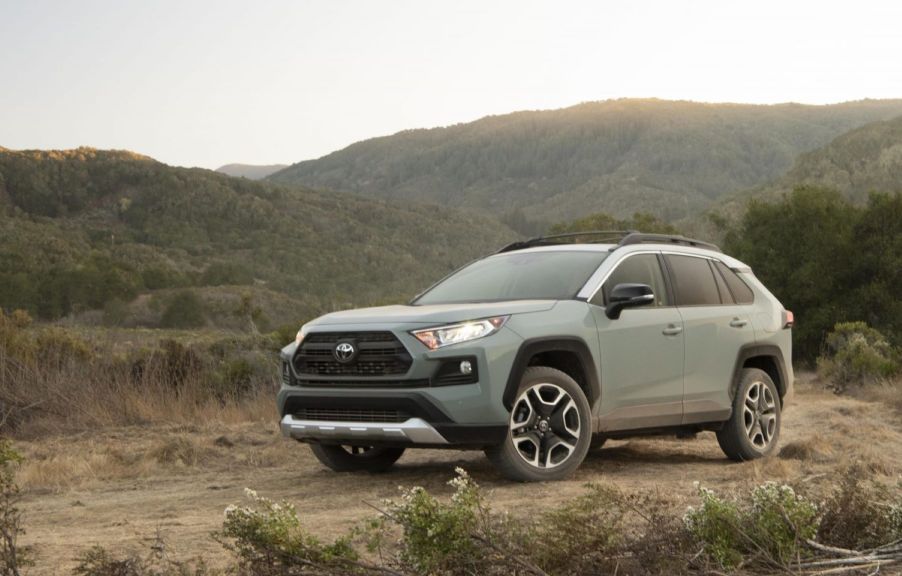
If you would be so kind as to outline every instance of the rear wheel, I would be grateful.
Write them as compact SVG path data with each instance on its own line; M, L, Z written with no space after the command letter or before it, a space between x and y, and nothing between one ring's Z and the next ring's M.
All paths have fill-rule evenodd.
M503 444L486 449L487 456L505 477L520 481L541 481L562 479L574 472L583 461L588 451L592 436L590 410L585 394L571 377L561 371L546 367L530 367L525 371L511 411L508 434Z
M738 461L752 460L768 455L775 449L779 436L781 424L781 408L779 395L776 386L768 374L760 369L748 368L742 370L733 403L733 411L731 417L717 434L718 443L728 458Z
M309 444L312 452L320 462L332 470L339 472L359 471L382 472L389 469L401 456L406 449L399 447L382 447L351 445L323 444Z

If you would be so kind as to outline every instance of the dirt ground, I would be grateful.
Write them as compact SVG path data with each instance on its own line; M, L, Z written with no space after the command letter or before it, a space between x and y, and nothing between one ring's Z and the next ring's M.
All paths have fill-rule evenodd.
M318 464L306 447L280 437L273 421L220 426L119 428L15 443L28 459L19 476L24 492L25 536L22 543L33 545L37 562L30 575L65 574L78 554L97 543L115 551L145 551L157 531L168 541L172 556L184 558L202 554L213 566L226 564L227 554L209 535L220 527L226 505L245 502L244 488L252 488L263 496L293 502L310 530L324 537L336 536L375 512L366 504L397 496L399 486L421 485L438 494L451 493L446 483L459 465L488 491L493 508L517 514L533 514L581 493L586 482L610 482L627 491L656 490L681 509L695 501L694 481L717 490L732 490L771 479L797 483L816 494L823 493L843 467L857 460L894 483L902 472L902 422L898 413L881 404L837 396L805 381L784 416L780 454L763 461L738 464L725 460L712 433L687 440L660 438L610 442L601 450L591 453L575 476L564 482L544 484L514 484L501 479L481 453L431 450L406 452L393 471L380 475L331 473Z

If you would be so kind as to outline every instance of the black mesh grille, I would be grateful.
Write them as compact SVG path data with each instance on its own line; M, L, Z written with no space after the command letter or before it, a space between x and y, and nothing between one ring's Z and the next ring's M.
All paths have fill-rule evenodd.
M409 414L396 410L339 409L317 408L301 408L296 411L294 416L299 419L307 420L341 422L356 422L381 423L385 422L396 423L404 422L410 418Z
M412 360L408 352L397 338L390 332L320 332L308 334L299 348L294 359L295 367L299 374L327 376L377 376L405 374L410 368ZM345 363L339 362L334 355L335 346L342 341L352 342L357 350L357 355L352 361Z

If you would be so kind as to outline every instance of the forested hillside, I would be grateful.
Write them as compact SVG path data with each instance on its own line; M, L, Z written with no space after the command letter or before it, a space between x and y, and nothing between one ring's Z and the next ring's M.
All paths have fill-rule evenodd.
M411 204L398 206L348 195L232 178L208 170L174 168L130 152L81 149L62 151L0 151L0 308L25 308L41 318L52 319L115 302L129 302L143 292L228 285L289 295L305 314L408 297L463 262L509 241L515 234L490 218L452 209Z
M269 177L274 181L300 183L384 198L429 201L445 205L483 208L521 227L525 219L551 223L601 211L622 218L645 211L671 222L702 211L722 195L765 184L786 172L800 153L822 146L840 134L864 124L902 115L902 100L870 100L825 106L788 104L767 106L652 100L617 100L582 104L561 110L518 112L445 128L413 130L360 142L319 159L301 162Z
M902 116L890 120L872 123L840 136L824 147L800 156L790 171L773 186L768 187L768 192L783 192L800 185L827 187L837 190L846 198L857 203L864 203L871 191L902 191Z
M772 182L721 198L709 211L716 220L736 220L745 213L748 202L752 200L777 202L794 189L802 186L835 190L850 202L860 205L866 204L870 192L893 192L902 191L902 115L891 120L874 122L842 134L824 146L800 155L788 171ZM685 228L696 230L705 228L701 221L705 216L699 215L683 223Z

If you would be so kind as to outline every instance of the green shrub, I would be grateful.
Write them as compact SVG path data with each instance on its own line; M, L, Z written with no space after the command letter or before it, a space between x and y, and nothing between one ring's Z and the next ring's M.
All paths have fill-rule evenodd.
M887 340L880 332L863 322L836 323L833 330L826 338L824 352L818 360L818 367L821 372L832 384L835 390L842 391L853 385L862 385L886 378L897 372L899 368L895 352Z
M419 573L431 574L444 573L477 573L484 558L484 550L472 536L485 521L489 514L478 486L463 469L457 468L457 477L448 482L455 490L449 502L442 502L421 487L414 487L404 491L400 501L388 503L386 516L401 527L400 554L401 562Z
M748 511L746 522L749 527L750 536L755 543L755 548L764 550L770 558L783 565L798 557L799 552L805 540L816 536L819 521L817 508L814 504L796 493L791 486L768 482L753 489L751 496L751 507ZM753 549L747 553L754 553Z
M323 544L303 528L293 505L286 502L277 503L259 496L253 490L245 490L253 505L244 507L230 506L226 509L223 529L215 536L225 547L237 555L240 574L259 576L275 576L300 573L302 569L316 569L322 573L340 573L339 566L354 566L358 558L348 538L340 538L329 544Z
M804 552L803 539L813 538L817 532L819 518L815 505L796 493L790 486L769 482L753 489L748 498L739 501L723 499L708 489L700 488L702 503L698 509L690 508L684 518L686 526L697 542L701 544L708 557L722 567L731 568L750 557L758 557L766 566L784 566Z
M200 327L206 325L206 316L202 300L193 292L189 290L184 290L174 295L167 304L163 312L160 322L161 326L165 328L179 328L183 329Z
M721 566L730 567L737 565L742 558L742 537L740 531L742 519L742 513L736 503L722 499L709 489L699 487L699 494L702 500L701 505L698 509L690 507L684 517L685 524L690 533L702 546L706 555Z
M22 460L21 456L6 439L0 439L0 576L19 576L22 568L33 565L30 549L18 544L18 537L23 534L21 512L18 507L20 497L19 488L15 481L16 471Z

